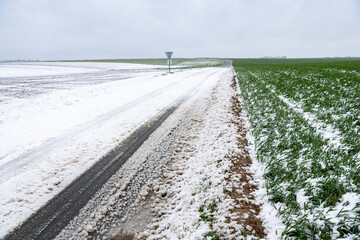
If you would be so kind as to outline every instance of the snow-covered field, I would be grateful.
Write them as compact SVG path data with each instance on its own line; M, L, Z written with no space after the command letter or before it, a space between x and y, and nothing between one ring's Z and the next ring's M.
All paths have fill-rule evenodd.
M86 62L23 62L21 63L0 63L0 78L15 77L22 77L43 76L58 75L86 73L96 72L104 70L129 70L150 69L161 68L161 66L151 65L136 64L120 63L108 63Z
M24 64L4 64L0 65L0 190L0 238L19 224L66 186L75 178L108 152L139 126L195 89L213 84L222 68L208 68L182 71L166 75L155 67L127 64L101 63L34 63Z
M360 183L359 179L360 173L360 110L359 106L360 96L359 91L360 85L359 76L360 62L356 59L336 59L336 61L307 59L298 64L295 60L283 60L279 61L271 60L255 59L250 61L234 60L234 66L238 76L242 105L247 112L249 122L252 127L253 141L256 147L257 159L267 167L264 175L269 198L278 211L280 217L286 227L283 232L283 239L359 239L360 233Z

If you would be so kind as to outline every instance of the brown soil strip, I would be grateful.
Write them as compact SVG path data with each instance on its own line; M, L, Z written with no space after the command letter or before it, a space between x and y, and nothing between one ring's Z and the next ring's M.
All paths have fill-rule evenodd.
M261 207L257 202L253 194L257 187L253 182L253 175L248 171L252 163L249 153L247 149L248 143L246 137L247 130L244 122L241 116L241 112L242 110L241 105L238 99L238 94L237 94L231 98L232 106L232 111L235 118L233 122L237 127L237 131L239 135L237 144L241 154L239 153L234 154L231 158L233 165L231 169L232 173L240 177L240 179L230 191L228 191L229 196L236 202L236 206L231 211L238 214L239 218L233 220L244 227L243 231L248 235L251 235L260 238L264 238L265 234L261 219L260 220L259 214ZM234 76L231 86L236 91L237 84ZM233 180L227 179L229 182Z

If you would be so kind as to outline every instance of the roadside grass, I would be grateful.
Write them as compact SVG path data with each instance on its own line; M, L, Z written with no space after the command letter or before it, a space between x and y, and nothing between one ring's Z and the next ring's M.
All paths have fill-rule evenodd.
M330 58L327 59L233 59L233 65L236 72L241 92L241 101L246 112L251 125L257 151L257 159L266 166L265 180L268 193L272 202L277 209L286 227L282 237L286 239L360 239L360 76L360 58Z
M177 66L177 68L192 68L209 67L213 67L218 66L223 64L225 60L224 59L214 58L172 58L172 66ZM104 59L82 60L70 60L58 61L61 62L98 62L119 63L125 63L144 64L164 66L167 66L167 59L161 58L155 58L151 59Z

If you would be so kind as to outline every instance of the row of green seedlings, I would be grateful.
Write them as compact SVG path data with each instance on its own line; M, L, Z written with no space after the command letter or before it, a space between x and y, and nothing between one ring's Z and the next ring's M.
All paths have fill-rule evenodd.
M268 85L274 86L279 93L290 98L301 105L304 111L311 113L316 116L321 121L332 126L342 132L343 144L348 147L348 154L354 158L354 161L359 161L360 143L360 90L359 72L334 68L311 66L303 67L305 66L284 66L282 67L269 67L259 73L259 77L267 80ZM360 65L354 65L353 68L360 69Z
M204 204L201 206L200 207L198 211L199 211L200 215L199 221L203 221L207 223L209 223L210 231L206 233L203 235L204 239L218 240L220 237L220 235L214 231L213 225L214 217L215 212L217 208L217 205L215 201L210 202L212 203L206 204L207 200L205 200Z
M217 209L217 204L215 200L213 200L205 199L203 204L199 207L198 211L200 215L199 217L199 221L201 221L205 222L209 224L210 231L209 231L203 235L204 240L205 239L217 240L221 237L220 236L214 229L213 225L214 219ZM202 179L202 183L200 186L199 191L203 192L207 192L212 186L213 185L211 180L210 180L208 176L206 176ZM216 167L220 167L221 165L222 159L215 161ZM220 134L217 138L221 137ZM211 202L208 205L207 202Z
M335 235L339 237L360 236L360 223L359 214L355 218L343 211L339 214L337 224L329 218L328 212L332 211L342 195L348 192L355 192L359 193L358 178L360 171L347 152L340 149L329 148L327 140L322 139L308 123L297 113L280 100L277 95L266 86L270 83L260 76L264 69L248 69L243 68L234 68L237 71L243 104L248 115L255 141L257 152L257 158L266 165L265 179L268 192L274 205L277 209L286 226L282 236L285 239L332 239ZM297 200L297 194L303 192L305 199L301 204ZM357 205L355 211L360 212L360 206Z

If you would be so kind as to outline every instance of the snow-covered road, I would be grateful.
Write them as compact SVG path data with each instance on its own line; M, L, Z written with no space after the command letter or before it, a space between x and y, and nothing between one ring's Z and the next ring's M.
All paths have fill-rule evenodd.
M18 225L98 160L121 142L133 131L163 110L175 104L182 97L191 94L200 95L213 87L225 70L221 68L208 68L179 71L173 74L165 74L155 67L128 64L86 63L53 63L45 65L38 64L27 64L25 68L20 66L0 65L0 209L0 238Z

